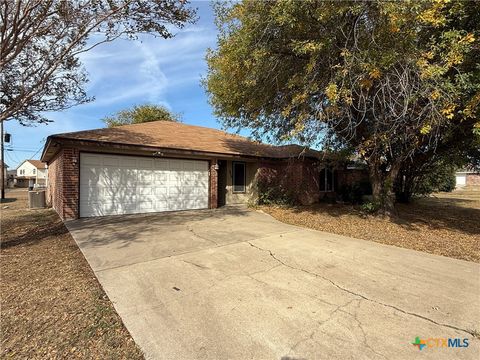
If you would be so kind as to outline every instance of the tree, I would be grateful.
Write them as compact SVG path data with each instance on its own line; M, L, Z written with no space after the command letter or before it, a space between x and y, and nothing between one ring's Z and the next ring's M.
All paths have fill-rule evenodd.
M53 0L0 0L1 5L0 14L0 88L0 121L15 119L24 125L49 121L44 113L48 111L58 111L93 100L85 93L84 86L88 79L86 74L78 57L81 53L88 51L102 43L109 42L121 37L137 39L139 34L150 34L163 38L172 38L172 25L179 28L183 27L185 23L194 21L195 11L186 7L186 1L166 0L150 0L146 1L126 0L85 0L75 1Z
M121 110L114 115L102 119L108 127L112 127L130 124L142 123L161 120L164 121L172 121L176 122L180 121L180 115L172 112L163 106L150 105L146 104L144 105L136 106L132 109Z
M419 2L388 2L287 1L267 2L245 0L239 3L218 6L216 11L219 30L218 49L207 53L209 72L204 82L216 113L227 127L249 127L258 135L270 136L274 140L296 138L307 143L320 142L329 147L335 144L351 148L368 163L374 199L384 213L391 213L395 199L393 185L404 163L416 159L432 157L443 139L455 138L454 132L459 129L472 133L478 123L478 105L480 101L478 27L480 20L480 4L476 2L425 1Z
M455 185L455 171L461 168L475 169L476 170L480 169L480 134L473 132L469 129L458 130L449 132L455 137L450 138L446 135L435 149L435 153L432 155L420 153L414 156L410 160L403 163L400 171L394 184L394 189L397 201L404 202L409 202L413 196L426 195L435 191L445 191L446 188L450 187L453 179L453 188Z

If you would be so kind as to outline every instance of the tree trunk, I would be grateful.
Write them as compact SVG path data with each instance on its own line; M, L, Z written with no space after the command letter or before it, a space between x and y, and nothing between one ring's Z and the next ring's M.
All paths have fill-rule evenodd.
M388 171L382 170L380 166L376 165L371 165L369 170L370 172L370 179L372 187L372 191L373 201L376 206L378 206L379 213L386 216L394 215L395 211L395 193L393 189L393 184L398 173L397 167L393 167Z
M407 168L407 170L403 169L397 176L394 182L394 189L396 201L402 203L409 203L412 197L413 191L414 180L413 175Z

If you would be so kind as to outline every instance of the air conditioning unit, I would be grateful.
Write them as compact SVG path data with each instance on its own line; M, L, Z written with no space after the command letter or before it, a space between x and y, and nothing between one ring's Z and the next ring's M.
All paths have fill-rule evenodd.
M41 208L45 208L46 206L45 195L45 191L29 191L28 200L30 209Z

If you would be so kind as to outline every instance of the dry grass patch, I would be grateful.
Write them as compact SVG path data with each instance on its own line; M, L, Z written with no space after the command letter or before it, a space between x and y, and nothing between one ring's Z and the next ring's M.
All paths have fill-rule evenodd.
M397 216L389 219L368 215L361 211L359 207L336 204L320 204L291 208L268 206L260 208L282 222L328 232L431 253L469 261L480 262L480 191L464 190L446 194L437 194L431 197L419 200L411 204L400 204L396 206Z
M142 353L133 341L95 277L88 264L65 227L53 210L26 210L26 191L15 190L7 194L7 201L1 204L1 323L2 358L18 358L41 359L49 358L130 359L143 359Z

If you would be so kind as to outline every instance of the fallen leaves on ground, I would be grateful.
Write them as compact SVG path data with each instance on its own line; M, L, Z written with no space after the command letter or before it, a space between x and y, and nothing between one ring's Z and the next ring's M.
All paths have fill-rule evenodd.
M56 358L81 359L104 359L108 358L143 359L143 355L131 337L77 246L56 213L52 209L27 210L26 190L15 190L7 193L7 200L1 204L1 305L2 313L1 358L24 358L35 359Z
M319 204L291 208L274 206L264 206L260 208L282 222L337 234L430 253L469 261L480 262L480 191L459 190L452 193L441 193L427 198L419 199L410 204L397 204L395 217L387 218L365 214L359 207L340 204Z

